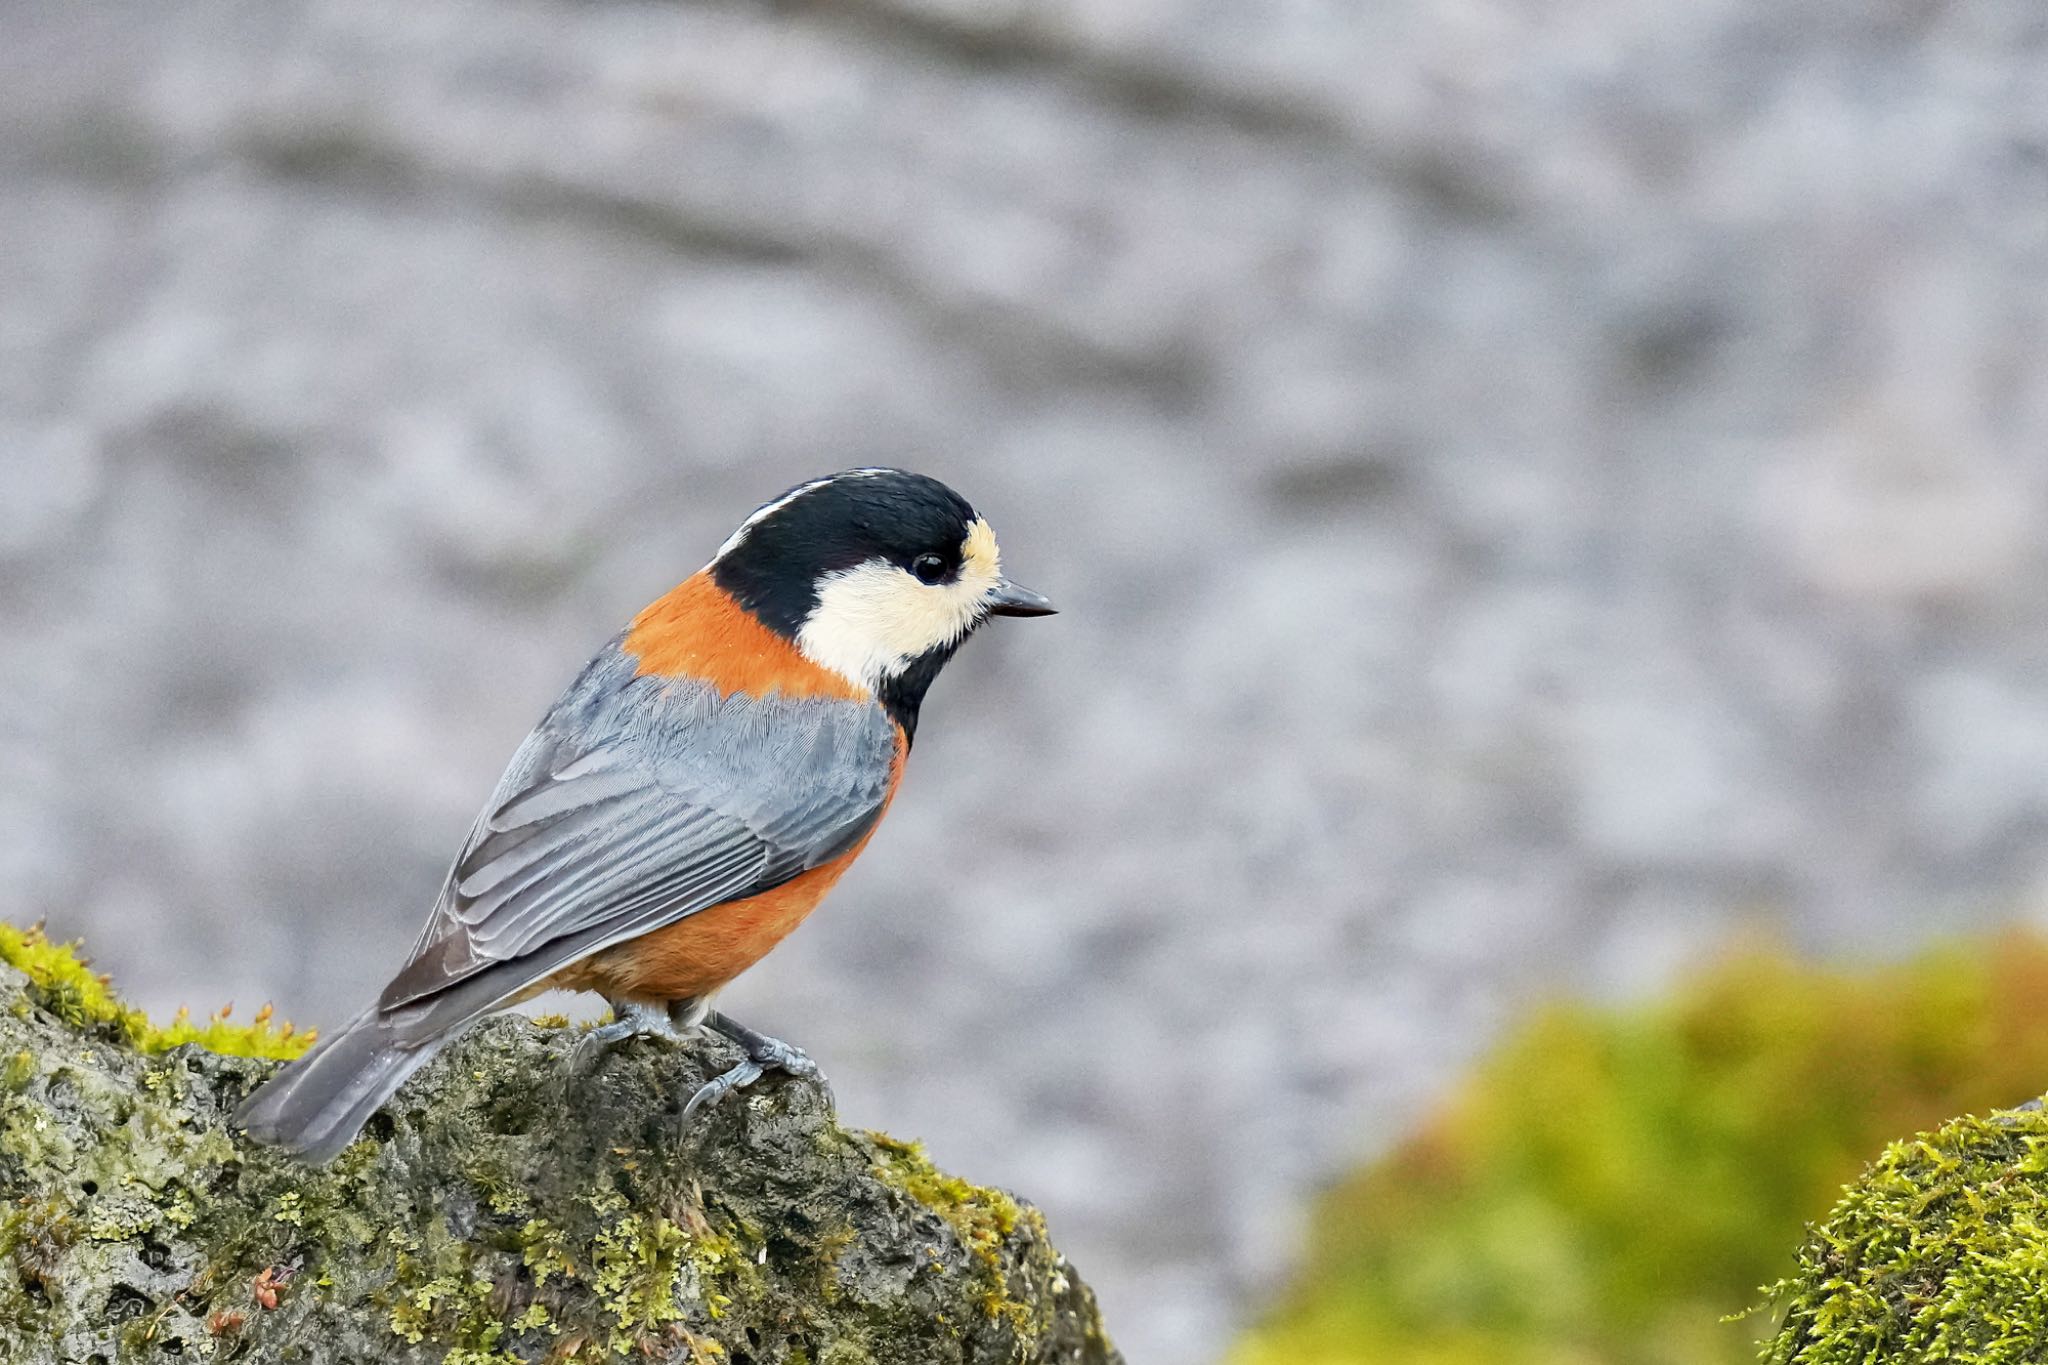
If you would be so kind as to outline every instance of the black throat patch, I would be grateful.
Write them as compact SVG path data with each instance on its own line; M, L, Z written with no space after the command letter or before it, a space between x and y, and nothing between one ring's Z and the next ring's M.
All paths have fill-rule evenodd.
M920 707L931 684L959 647L957 643L930 651L914 659L903 672L882 682L877 694L882 705L903 730L907 747L914 740Z

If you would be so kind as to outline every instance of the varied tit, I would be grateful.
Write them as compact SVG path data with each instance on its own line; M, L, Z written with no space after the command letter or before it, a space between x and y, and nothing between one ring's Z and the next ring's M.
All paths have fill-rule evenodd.
M252 1137L321 1161L333 1158L435 1049L479 1017L555 987L599 992L611 1003L616 1020L590 1035L599 1046L645 1031L673 1036L703 1024L739 1044L746 1060L701 1087L686 1113L756 1080L769 1068L816 1078L817 1066L797 1049L711 1010L713 994L765 955L811 912L863 849L894 796L927 688L968 635L991 616L1046 616L1053 606L1003 577L994 532L963 498L935 479L892 469L855 469L798 486L749 515L705 567L648 607L592 660L521 745L461 847L411 955L374 1004L254 1092L234 1116Z

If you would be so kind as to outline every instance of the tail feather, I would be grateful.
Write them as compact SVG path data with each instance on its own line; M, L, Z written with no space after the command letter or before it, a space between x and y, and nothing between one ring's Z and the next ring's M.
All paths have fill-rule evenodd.
M329 1161L352 1142L369 1118L441 1045L438 1037L412 1046L399 1043L373 1008L320 1042L309 1054L287 1065L238 1106L232 1121L257 1141L284 1147L317 1164Z

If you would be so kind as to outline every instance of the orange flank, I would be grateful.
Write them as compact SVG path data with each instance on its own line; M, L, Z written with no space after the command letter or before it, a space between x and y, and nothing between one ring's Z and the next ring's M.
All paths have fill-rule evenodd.
M610 999L659 1003L707 995L738 976L774 948L813 910L853 861L851 853L756 896L720 904L602 952L566 971L555 983L598 991Z
M717 905L604 951L560 974L553 984L599 991L610 999L664 1002L708 995L741 974L780 943L821 901L861 851L859 844L847 854L761 894Z
M699 571L639 613L623 641L623 649L636 659L638 675L697 678L728 694L822 697L866 701L871 694L840 674L810 662L789 642L758 622L714 582L707 571Z

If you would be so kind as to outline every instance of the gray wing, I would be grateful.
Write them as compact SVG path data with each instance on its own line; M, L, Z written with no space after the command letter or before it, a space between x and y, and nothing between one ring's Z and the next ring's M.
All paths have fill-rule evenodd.
M871 828L886 803L897 744L895 729L879 705L830 699L724 696L698 683L631 676L630 662L608 650L577 683L520 748L458 857L412 958L379 999L379 1012L402 1038L425 1038L458 1026L581 958L714 905L771 888L844 853Z

